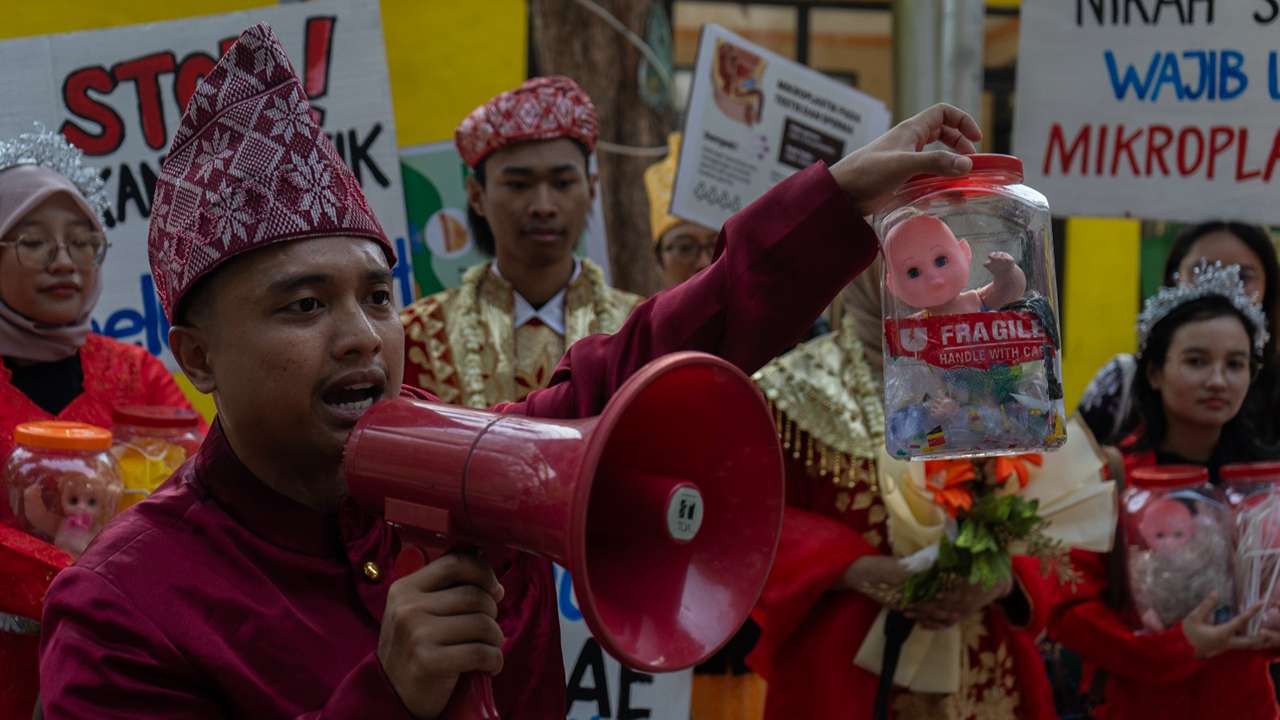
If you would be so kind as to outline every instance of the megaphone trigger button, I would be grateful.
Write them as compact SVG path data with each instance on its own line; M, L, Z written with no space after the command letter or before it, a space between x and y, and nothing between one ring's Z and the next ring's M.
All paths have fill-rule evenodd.
M373 583L377 583L381 581L382 575L380 568L374 561L366 561L362 566L363 573L367 580Z

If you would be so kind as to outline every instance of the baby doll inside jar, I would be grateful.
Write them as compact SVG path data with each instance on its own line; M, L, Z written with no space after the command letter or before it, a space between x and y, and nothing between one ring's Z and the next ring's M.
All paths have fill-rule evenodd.
M1225 488L1225 493L1233 514L1236 544L1235 561L1236 584L1242 609L1263 603L1262 611L1250 621L1249 630L1253 634L1263 627L1280 631L1280 520L1280 461L1226 465L1220 471Z
M55 421L20 424L14 431L15 447L5 466L4 482L7 499L8 520L19 528L76 556L80 555L105 524L115 515L123 487L114 461L110 453L112 435L110 431L82 423Z
M1129 475L1129 484L1122 495L1122 521L1124 525L1128 591L1133 622L1139 630L1158 632L1176 625L1212 593L1216 593L1220 603L1214 612L1215 622L1223 622L1234 613L1234 581L1232 573L1232 537L1230 513L1217 490L1209 482L1208 470L1198 466L1167 465L1134 469Z
M886 444L892 456L937 458L1035 451L1059 447L1065 440L1065 430L1056 295L1049 208L1042 194L1022 184L1022 163L1016 158L999 155L974 155L972 172L959 178L924 176L909 181L874 219L885 260L883 289Z

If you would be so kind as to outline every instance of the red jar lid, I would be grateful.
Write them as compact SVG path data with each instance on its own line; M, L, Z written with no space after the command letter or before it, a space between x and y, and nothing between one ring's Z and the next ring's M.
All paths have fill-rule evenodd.
M1280 461L1266 461L1264 462L1240 463L1223 466L1220 472L1221 477L1225 482L1233 484L1246 484L1269 481L1280 482Z
M1193 465L1159 465L1137 468L1131 471L1128 475L1129 482L1133 485L1145 488L1172 488L1192 486L1208 483L1209 479L1208 469L1204 467Z
M905 184L904 189L918 183L945 181L949 182L962 182L974 174L996 172L1000 172L1012 175L1017 182L1021 182L1023 178L1023 163L1019 158L1010 155L986 153L968 155L973 164L971 171L963 176L916 175Z
M198 428L200 416L192 410L166 406L143 406L135 405L116 407L113 411L113 420L117 424L156 428Z

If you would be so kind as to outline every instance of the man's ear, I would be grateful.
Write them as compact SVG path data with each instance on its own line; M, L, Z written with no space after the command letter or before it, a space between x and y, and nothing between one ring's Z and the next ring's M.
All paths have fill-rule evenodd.
M209 356L209 343L206 331L193 326L172 326L169 331L169 347L177 363L194 387L206 395L216 391L216 380Z
M485 190L484 186L479 183L474 175L468 175L466 179L466 189L468 205L475 213L481 217L485 217L485 214L483 205Z
M599 176L595 173L588 173L587 180L588 183L589 197L593 203L594 203L598 189L598 182Z

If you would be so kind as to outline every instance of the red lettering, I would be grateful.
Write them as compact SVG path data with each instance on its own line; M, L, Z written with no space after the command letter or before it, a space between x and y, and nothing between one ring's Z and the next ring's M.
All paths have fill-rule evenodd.
M194 52L183 59L178 67L174 88L175 97L179 111L185 113L186 107L200 80L208 75L216 65L216 61L206 53Z
M225 55L232 45L234 45L238 38L239 37L231 37L225 38L219 41L219 56Z
M1143 135L1143 129L1139 128L1131 137L1124 138L1124 125L1120 124L1117 128L1115 149L1112 158L1110 176L1116 176L1122 153L1127 154L1133 176L1139 176L1140 173L1132 145Z
M1205 141L1203 133L1198 127L1189 126L1184 128L1178 133L1177 165L1179 173L1185 177L1193 174L1198 170L1204 159ZM1194 135L1196 142L1195 163L1188 166L1186 161L1188 156L1187 147L1187 140Z
M1061 125L1055 122L1051 127L1048 145L1044 160L1042 173L1046 176L1050 175L1052 161L1056 147L1063 175L1069 174L1077 152L1081 151L1081 167L1080 172L1082 176L1088 176L1089 142L1092 126L1088 124L1083 125L1072 143L1070 149L1066 149L1066 142Z
M1101 124L1098 129L1098 144L1096 150L1095 174L1099 176L1103 175L1109 126L1105 124Z
M1209 136L1209 153L1207 173L1207 179L1213 179L1215 175L1217 157L1227 150L1230 146L1234 137L1234 129L1227 126L1215 126L1210 129Z
M1247 154L1248 136L1248 128L1241 126L1238 131L1240 139L1237 148L1236 171L1236 181L1241 182L1255 178L1261 174L1260 170L1245 171L1244 166L1245 158Z
M1162 125L1151 125L1148 129L1148 141L1146 159L1146 175L1151 176L1153 168L1153 160L1159 164L1161 171L1165 176L1169 175L1169 170L1164 153L1172 142L1173 138L1173 132L1168 126Z
M1272 176L1277 162L1280 162L1280 130L1277 131L1273 138L1273 142L1267 162L1265 171L1263 178L1263 182L1270 182Z
M176 58L172 52L161 52L122 62L113 67L112 72L117 81L132 81L135 85L138 103L139 116L145 142L152 150L163 150L168 144L159 84L159 75L173 72L176 66Z
M95 66L78 69L68 74L63 85L63 101L68 111L76 116L97 124L102 130L95 135L71 120L64 122L60 129L69 142L83 150L87 155L96 156L110 154L120 147L124 138L124 123L113 108L90 97L89 90L107 95L115 89L116 82L104 67Z

